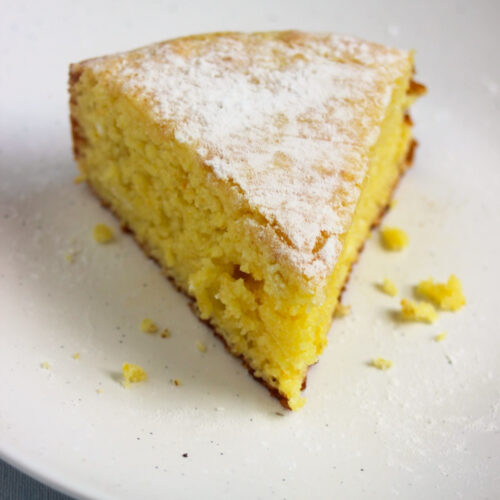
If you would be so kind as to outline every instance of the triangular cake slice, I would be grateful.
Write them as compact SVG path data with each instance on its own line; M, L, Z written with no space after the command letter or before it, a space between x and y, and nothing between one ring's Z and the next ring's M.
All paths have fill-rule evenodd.
M219 33L175 39L125 53L94 59L70 66L71 116L75 156L81 171L94 192L133 234L146 253L158 261L165 273L194 300L200 318L209 323L234 355L242 358L252 374L274 392L288 408L297 409L305 402L301 394L308 370L325 347L332 316L351 267L371 228L385 210L396 182L411 160L413 145L408 107L423 87L412 82L413 65L412 54L347 36L290 31L266 33Z

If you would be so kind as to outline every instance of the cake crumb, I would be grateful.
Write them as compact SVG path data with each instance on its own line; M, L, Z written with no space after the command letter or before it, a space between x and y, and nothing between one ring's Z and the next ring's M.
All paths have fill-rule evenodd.
M98 394L102 394L103 393L102 389L98 388L97 390L96 388L96 393Z
M392 227L384 227L381 232L381 236L383 245L387 250L395 251L399 251L403 249L408 246L409 239L406 233L402 230L398 228Z
M141 321L140 328L142 332L147 333L155 333L159 330L157 326L150 318L146 318Z
M73 354L72 357L74 360L78 360L80 358L80 354L81 353L77 352Z
M202 342L198 341L196 344L196 347L199 352L203 353L207 352L207 348L205 344Z
M144 369L136 364L130 363L123 363L122 368L123 382L126 388L132 383L141 382L147 380L147 375Z
M340 301L337 305L336 309L334 314L335 318L340 318L345 317L349 315L351 311L351 306L349 305L343 305Z
M93 230L93 236L94 240L100 244L106 244L112 242L114 239L114 233L110 227L104 224L97 224Z
M179 386L181 385L181 381L179 379L175 378L176 379L172 379L172 384L178 387Z
M386 278L384 278L383 282L379 285L379 289L384 293L393 297L397 295L398 294L398 290L396 286L390 279Z
M431 303L425 302L419 302L407 299L401 299L401 315L402 319L409 321L420 321L429 323L433 323L437 318L437 313L435 309Z
M385 371L386 370L390 369L393 365L392 361L390 360L379 357L380 358L376 358L371 361L370 365L379 370Z
M43 362L42 362L40 366L41 366L42 369L49 370L51 367L49 363L45 361Z
M434 339L436 342L440 342L444 341L447 336L447 333L445 332L441 332L436 335Z
M166 328L161 332L161 337L164 338L169 338L171 335L170 329Z
M83 174L81 174L75 177L73 182L77 185L85 181L86 181L86 176Z
M71 263L73 263L75 260L76 256L78 252L74 250L70 251L69 251L65 254L65 258L66 262Z
M456 311L465 305L466 301L462 291L462 286L458 277L452 274L449 278L447 283L435 283L432 277L419 283L416 288L416 293L432 301L438 307L443 310Z

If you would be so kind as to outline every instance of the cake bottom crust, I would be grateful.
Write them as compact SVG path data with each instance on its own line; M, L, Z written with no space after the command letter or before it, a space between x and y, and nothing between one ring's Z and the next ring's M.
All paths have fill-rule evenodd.
M255 375L255 371L244 357L244 356L233 352L217 327L208 320L202 319L196 304L195 298L180 287L175 280L151 254L147 247L139 242L134 232L127 225L122 223L121 226L122 231L131 234L134 239L143 252L161 268L163 273L175 287L179 291L190 299L190 307L200 321L209 327L217 338L221 340L227 350L235 357L240 359L252 377L268 389L270 395L278 399L284 409L291 410L288 402L288 398L277 389L271 386L263 379ZM418 144L416 140L412 138L406 156L399 166L400 173L392 189L393 194L406 170L412 165L416 148ZM366 239L360 246L357 252L356 258L352 263L342 288L339 298L339 302L348 282L353 267L356 263L364 247ZM102 199L89 183L86 184L95 197L100 201L101 205L111 211L119 221L121 220L108 203ZM380 211L378 215L372 224L371 229L377 228L388 209L392 195L391 193L387 204ZM305 389L307 385L307 373L302 382L301 390Z

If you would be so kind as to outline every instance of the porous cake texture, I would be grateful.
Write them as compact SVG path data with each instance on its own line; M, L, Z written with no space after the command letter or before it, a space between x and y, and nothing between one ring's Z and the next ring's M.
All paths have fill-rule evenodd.
M412 82L413 54L347 36L290 31L266 33L215 33L166 41L126 53L102 57L70 65L71 116L75 158L90 187L133 234L146 253L158 261L164 271L195 303L199 317L209 323L234 355L241 357L253 375L274 392L286 407L297 409L305 402L301 394L309 366L315 363L325 346L332 317L350 269L370 229L389 202L393 188L412 157L413 145L408 108L423 87Z

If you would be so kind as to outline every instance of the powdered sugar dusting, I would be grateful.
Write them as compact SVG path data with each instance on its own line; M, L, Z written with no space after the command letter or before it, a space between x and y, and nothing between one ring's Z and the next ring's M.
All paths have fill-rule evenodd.
M194 146L202 159L220 179L229 180L239 186L251 207L259 211L273 227L278 227L288 241L281 241L282 250L305 275L311 277L323 276L332 268L340 250L339 238L349 226L359 194L359 187L367 170L368 151L378 137L385 109L390 100L395 80L409 67L408 53L361 41L353 37L334 35L310 35L294 32L271 34L231 34L187 38L153 45L133 52L93 61L94 71L108 71L125 92L151 100L153 118L159 122L173 123L176 140Z

